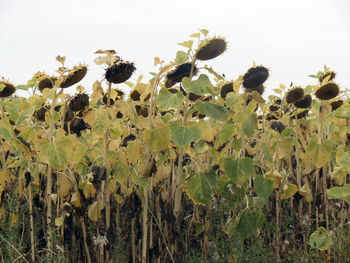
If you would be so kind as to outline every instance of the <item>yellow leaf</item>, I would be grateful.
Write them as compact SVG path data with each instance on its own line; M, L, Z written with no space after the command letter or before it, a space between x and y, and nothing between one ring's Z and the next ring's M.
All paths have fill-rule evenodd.
M80 195L78 191L77 191L73 193L71 199L71 203L74 207L78 208L81 207L80 197L81 199Z
M98 221L100 212L98 206L98 201L96 201L88 207L88 215L89 219L93 221L93 222L97 222Z
M80 93L81 93L85 91L85 87L84 87L80 85L76 87L77 92Z
M16 213L12 213L10 223L10 227L13 227L18 220L18 214Z
M140 160L142 153L143 153L141 144L140 144L139 140L135 140L133 141L129 141L126 150L127 158L129 162L130 163L135 164Z
M57 183L59 187L58 192L59 196L64 200L66 200L72 190L74 186L72 179L68 174L63 174L59 173L58 176Z
M154 57L154 66L156 66L156 65L164 63L164 60L160 60L160 58L158 57Z
M96 104L103 94L103 89L100 83L101 82L95 81L92 88L93 90L91 97L91 102L94 104Z
M158 169L157 167L157 172L155 174L153 178L153 185L156 185L168 178L170 177L172 168L169 166L161 165Z
M50 196L52 201L53 201L54 204L57 204L57 194L52 193Z
M243 75L241 75L234 81L233 86L234 93L238 93L241 86L243 82Z
M298 193L305 197L306 201L310 203L310 201L311 203L313 199L312 195L312 192L309 185L308 181L305 182L305 183L298 192L300 192Z
M1 205L0 208L0 220L1 220L5 217L6 217L8 212L5 206L3 205ZM0 192L1 195L1 190ZM1 189L1 186L0 188Z
M89 199L93 199L95 195L96 191L96 190L92 183L90 182L80 182L79 184L79 188L82 189L84 194L85 198Z
M64 221L64 217L62 215L61 217L55 218L55 224L57 227L61 227L63 225Z
M298 190L297 186L294 184L289 183L285 185L283 190L284 190L280 197L281 200L288 199L294 196L295 194Z

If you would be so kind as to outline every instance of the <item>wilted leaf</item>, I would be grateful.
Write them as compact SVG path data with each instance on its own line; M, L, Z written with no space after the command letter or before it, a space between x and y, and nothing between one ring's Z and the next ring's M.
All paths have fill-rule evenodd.
M61 217L55 218L55 224L57 227L61 227L63 225L64 221L64 217L62 215Z
M88 216L91 221L96 222L98 221L100 214L99 208L98 205L98 201L95 201L95 202L91 204L88 208Z
M270 195L272 194L273 190L274 180L272 179L266 178L262 175L260 174L256 174L256 175L254 178L254 189L257 195L263 198L267 201Z
M193 42L192 40L188 40L190 41L186 41L179 43L177 44L180 45L190 49L192 48Z
M171 138L170 137L170 131L168 126L164 126L162 127L156 127L150 130L146 130L144 133L144 139L145 141L154 151L159 152L166 150L169 146Z
M284 190L280 197L281 200L288 199L294 196L298 190L298 187L294 184L288 183L288 184L284 186Z

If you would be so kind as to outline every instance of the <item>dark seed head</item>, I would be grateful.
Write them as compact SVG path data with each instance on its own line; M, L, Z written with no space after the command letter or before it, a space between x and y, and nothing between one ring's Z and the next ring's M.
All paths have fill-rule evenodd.
M136 69L134 65L134 63L120 60L121 61L118 61L108 68L107 69L105 75L106 80L110 82L115 84L122 83L128 80Z
M338 95L339 93L339 88L337 84L333 82L329 82L319 88L316 92L316 97L320 99L321 100L328 100L332 99Z
M256 67L250 68L247 72L243 77L243 87L247 89L256 90L257 90L259 86L263 84L267 79L269 75L269 73L268 69L262 66L258 66ZM263 93L258 92L261 94Z
M72 70L68 72L67 76L66 76L61 84L61 88L67 88L81 81L85 76L87 72L87 66L83 65L78 65L80 66L75 66Z
M4 85L3 89L0 92L0 98L5 98L11 96L14 92L15 94L16 89L14 85L6 81L0 81L0 86Z
M273 129L277 131L281 134L285 128L285 126L282 122L278 121L273 121L270 126Z
M288 91L286 95L286 99L287 103L294 103L303 98L304 94L304 90L300 87L294 87Z
M319 77L319 80L321 84L323 80L327 78L328 78L328 81L330 81L334 79L336 75L337 74L333 71L328 71L326 72Z
M196 59L206 61L204 60L209 60L215 58L220 55L226 50L227 44L224 38L219 38L216 37L202 41L197 50L195 55Z
M298 108L308 108L310 107L312 102L312 98L311 95L308 94L306 95L301 99L294 103L295 107Z
M45 78L41 80L40 81L38 85L38 90L39 88L40 92L44 92L42 91L46 88L51 89L53 88L55 83L57 79L56 77L49 77Z
M191 63L185 63L178 66L173 70L167 73L169 74L166 75L165 84L166 88L169 88L182 81L182 78L186 77L190 77L190 73L192 65ZM193 71L193 77L198 71L198 70L196 66L194 64Z
M232 81L230 82L226 83L221 87L220 96L225 99L228 93L233 92L233 83Z
M72 111L80 111L84 109L89 105L89 96L87 94L83 93L84 94L79 94L77 95L70 101L69 106Z
M332 111L336 110L337 109L343 105L344 103L345 102L341 99L337 99L339 100L335 100L331 102Z

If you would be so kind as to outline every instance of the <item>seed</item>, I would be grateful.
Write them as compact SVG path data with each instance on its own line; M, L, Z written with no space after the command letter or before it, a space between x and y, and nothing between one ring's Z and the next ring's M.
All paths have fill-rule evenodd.
M192 65L191 63L185 63L178 66L173 70L167 73L165 81L165 84L166 88L169 88L182 81L182 78L186 77L190 77L190 73ZM198 70L196 66L194 64L193 71L193 77L198 71Z
M136 69L134 65L134 63L120 60L121 61L118 61L108 68L107 69L105 75L106 80L110 82L115 84L122 83L128 80Z
M226 50L227 44L225 39L223 38L215 37L202 41L197 50L195 55L196 59L201 60L209 60L215 58L220 55Z
M5 81L0 81L0 86L4 85L6 87L2 87L4 88L0 91L0 98L5 98L11 96L14 92L15 94L16 89L14 85L9 82Z
M312 100L311 95L307 94L309 95L306 95L301 99L294 103L295 107L300 108L307 108L311 106Z
M320 99L321 100L329 100L335 97L339 94L339 88L337 84L333 82L329 82L319 88L316 92L316 97Z
M304 90L300 87L294 87L288 91L286 95L286 99L287 103L294 103L303 98L304 94Z
M269 77L269 73L268 69L262 66L255 66L257 67L253 67L248 70L243 77L243 87L247 89L256 90L258 90L259 93L262 94L258 89L259 89L259 86L263 84L267 79Z
M87 66L83 65L78 65L80 66L76 66L71 70L69 71L67 76L64 77L64 79L61 84L61 88L67 88L81 81L85 76L87 72Z

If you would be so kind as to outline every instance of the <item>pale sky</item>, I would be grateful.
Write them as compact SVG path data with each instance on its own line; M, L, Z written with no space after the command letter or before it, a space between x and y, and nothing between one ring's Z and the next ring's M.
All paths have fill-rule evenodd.
M350 88L350 0L243 0L239 1L207 0L196 1L192 0L126 0L122 1L102 0L97 1L87 0L0 0L0 75L17 85L24 84L38 71L44 71L51 75L59 65L55 60L56 55L66 56L66 66L71 67L82 62L88 64L88 74L81 83L90 94L93 81L103 79L104 68L93 63L95 56L94 52L99 49L113 49L125 60L134 62L137 70L133 79L143 73L145 83L151 77L149 72L156 72L158 67L153 66L153 58L157 56L166 61L174 60L177 50L183 50L177 43L188 40L191 33L195 33L201 28L209 29L209 36L224 36L229 43L228 50L221 56L206 62L220 73L224 73L228 80L236 79L240 74L244 74L254 61L270 69L270 76L266 84L266 90L276 88L281 84L289 85L292 80L295 85L305 86L309 84L315 84L317 80L307 77L322 69L325 64L337 73L336 82L343 88ZM71 87L68 91L75 92L75 88Z

